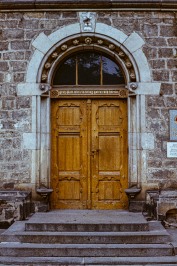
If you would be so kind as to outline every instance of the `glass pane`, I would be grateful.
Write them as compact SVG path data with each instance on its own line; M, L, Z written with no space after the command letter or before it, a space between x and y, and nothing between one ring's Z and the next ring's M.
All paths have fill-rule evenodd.
M102 55L103 75L103 85L107 85L124 84L125 82L124 77L121 70L117 64L108 58L103 56Z
M73 58L67 59L64 63L59 66L55 74L53 82L54 85L76 85L76 61L74 56Z
M77 58L78 62L78 84L81 85L100 85L100 62L101 58L100 54L95 53L91 53L85 52L87 53L83 53L79 54Z

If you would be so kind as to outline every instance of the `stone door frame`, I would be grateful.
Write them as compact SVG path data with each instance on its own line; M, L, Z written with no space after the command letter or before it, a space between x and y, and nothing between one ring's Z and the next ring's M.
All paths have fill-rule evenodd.
M128 102L128 136L129 156L128 160L129 170L129 186L135 185L137 187L141 188L142 184L147 183L146 176L146 172L147 150L154 149L154 137L152 133L147 131L146 124L145 95L159 95L161 83L157 82L153 82L148 62L142 48L145 42L138 34L134 32L128 36L121 31L105 24L95 22L94 27L84 30L80 23L72 24L61 28L47 36L42 32L32 43L34 52L27 69L26 82L18 85L17 92L18 96L31 96L32 100L32 125L31 132L24 132L23 137L24 149L29 149L32 153L31 176L32 190L34 191L38 188L44 185L50 187L50 98L47 92L50 88L52 75L59 60L67 54L76 50L76 41L72 46L68 48L68 43L72 40L76 40L85 34L84 43L81 44L84 50L85 45L95 46L97 45L89 42L96 38L99 49L108 53L116 59L121 65L125 73L127 81L126 87L129 91ZM135 78L131 79L130 73L125 61L121 59L121 56L117 55L115 51L118 47L124 53L131 63ZM49 66L51 55L55 56L56 49L60 49L61 53L53 64ZM102 42L98 43L99 39L105 41L107 47L103 47Z

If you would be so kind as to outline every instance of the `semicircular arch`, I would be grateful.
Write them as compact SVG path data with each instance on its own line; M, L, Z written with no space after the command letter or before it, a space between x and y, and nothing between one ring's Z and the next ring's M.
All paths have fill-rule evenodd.
M51 80L54 72L56 68L60 61L76 52L81 51L98 51L108 55L116 61L122 68L126 78L127 83L134 82L139 82L140 78L139 76L139 72L135 63L132 57L124 48L120 46L120 43L116 43L116 41L110 38L106 38L98 34L91 36L87 34L82 34L80 35L74 35L69 38L66 38L59 42L48 51L42 62L38 73L37 82L51 84Z

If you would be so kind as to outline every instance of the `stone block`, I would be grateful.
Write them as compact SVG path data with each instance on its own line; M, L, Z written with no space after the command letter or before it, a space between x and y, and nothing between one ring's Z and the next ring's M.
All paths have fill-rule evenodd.
M171 48L160 48L158 52L159 59L160 58L169 58L173 57L173 49Z
M36 83L37 79L37 74L42 60L44 55L43 53L37 50L36 50L33 55L30 61L27 69L26 80L27 83Z
M31 107L31 97L26 96L22 96L17 98L17 102L16 105L17 103L16 108L19 109L26 109Z
M140 73L140 81L143 82L151 82L152 78L151 79L151 74L149 68L149 67L146 56L145 55L141 50L136 50L138 51L133 52L133 56L135 59L139 69L141 70Z
M46 12L45 17L47 19L60 19L61 18L63 13L61 12L52 12L48 11L50 12ZM69 13L71 13L70 11Z
M1 32L3 33L2 36L4 40L10 39L8 40L15 39L24 39L24 31L23 29L19 29L15 28L17 29L5 29Z
M0 114L0 119L7 119L9 116L9 112L8 111L4 111L2 110Z
M12 161L12 150L4 150L4 161Z
M25 78L25 74L23 73L14 73L13 76L13 81L17 83L22 82L24 82Z
M33 46L34 47L44 54L51 48L53 44L49 38L43 33L40 33L38 37L34 40L32 44Z
M150 63L152 68L155 69L164 69L165 67L165 60L161 59L157 60L158 59L154 60L151 60Z
M177 69L177 58L175 59L167 59L167 65L168 69Z
M0 139L0 148L3 149L11 149L12 148L13 140L11 139Z
M8 63L3 61L2 63L0 60L0 71L8 71L9 69Z
M13 141L12 145L13 143L13 148L16 149L20 149L22 145L22 141L21 138L14 138Z
M10 45L11 43L11 49L14 50L24 50L29 49L30 45L30 41L24 41L26 40L21 41L17 40L15 41L11 41Z
M164 97L163 99L163 97L155 96L148 96L147 99L147 103L148 107L165 107Z
M17 220L23 220L27 218L31 212L31 192L22 191L8 190L0 190L0 201L1 211L0 218L1 222L0 223L0 227L5 224L8 226L12 223Z
M154 81L169 81L170 75L169 74L169 70L153 70L153 75Z
M128 50L129 51L132 53L141 48L145 43L144 41L137 33L133 32L123 43L123 44Z
M14 188L15 183L13 182L8 182L3 184L3 188L6 190L7 189L13 190Z
M144 205L144 201L130 200L129 205L129 211L132 212L142 212L143 210Z
M154 135L151 133L141 133L141 148L147 150L153 150L155 146L155 144Z
M8 12L6 15L7 19L12 20L16 19L20 20L23 19L23 13L17 12L12 12L14 13Z
M7 42L1 41L0 44L0 50L3 51L8 50L8 47L9 43Z
M37 143L36 134L34 133L23 133L23 145L24 149L28 149L32 150L36 149L36 141Z
M168 38L167 41L168 45L171 46L176 46L177 41L177 37L171 37L173 38Z
M98 16L97 22L99 23L103 23L110 26L112 23L110 18L102 18L104 17L100 18Z
M26 70L27 64L26 62L12 61L14 62L10 62L10 65L13 72L24 72Z
M153 60L157 58L158 58L158 51L157 47L153 48L155 47L151 48L153 47L143 47L143 50L145 54L148 59L148 60L153 59Z
M80 25L79 23L76 23L69 25L65 27L61 28L54 32L49 35L48 37L51 41L54 44L67 37L67 36L80 33Z
M117 41L121 44L126 40L128 36L121 31L117 29L106 25L102 23L97 23L96 26L95 32L98 33L103 34L103 32L109 32L109 36L113 38L113 39Z
M13 96L9 96L7 97L3 97L2 100L2 109L7 110L11 110L15 109L16 103L16 98Z
M171 72L172 76L172 80L173 82L177 82L177 70L172 70Z
M175 37L177 36L177 32L176 27L167 25L161 25L160 28L160 36L167 37Z
M6 60L24 60L25 58L25 53L23 52L5 52L7 53L3 53L3 59Z
M40 87L40 84L34 83L21 83L23 84L18 84L17 91L17 95L21 96L25 96L25 95L27 96L42 95L40 94L44 92L42 91L41 91L39 87Z
M28 29L32 30L34 29L38 29L39 21L39 20L31 18L29 21L29 19L25 20L27 19L20 20L18 24L18 28L23 29Z
M149 37L151 38L147 37L145 39L145 43L153 47L154 46L156 47L167 46L167 42L165 38L154 36L153 38Z
M153 37L151 36L157 37L158 35L158 25L154 24L145 24L143 25L142 26L142 31L144 36L147 37Z
M148 167L153 168L161 168L162 166L162 160L158 159L154 159L150 160L149 158L148 163Z
M163 95L169 95L173 94L173 84L171 83L162 83L161 86L160 93Z
M3 83L5 79L5 77L3 73L0 73L0 82Z
M67 11L69 12L62 12L61 16L63 16L61 17L65 19L68 18L77 18L77 12L73 12Z
M153 82L139 82L138 84L137 82L138 87L135 92L136 94L143 95L159 95L160 91L160 89L161 83L155 82L157 83Z

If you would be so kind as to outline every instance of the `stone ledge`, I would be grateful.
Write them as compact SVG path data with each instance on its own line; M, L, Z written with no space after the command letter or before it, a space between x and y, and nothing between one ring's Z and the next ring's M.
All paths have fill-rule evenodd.
M159 10L172 10L177 9L177 2L176 2L172 0L157 0L151 1L153 0L130 1L126 0L127 1L115 0L104 0L106 1L98 0L88 0L90 1L84 0L80 1L66 0L42 0L44 1L38 0L0 0L0 9L3 10L11 9L12 10L22 10L26 9L26 10L30 9L39 10L43 9L54 10L63 9L67 10L80 9L97 9L105 10L111 9L130 10L130 8L141 10L154 10L152 9Z
M23 220L27 218L31 212L32 207L31 196L31 192L24 191L4 190L0 190L0 227L2 228L6 228L10 226L13 222L19 220Z

